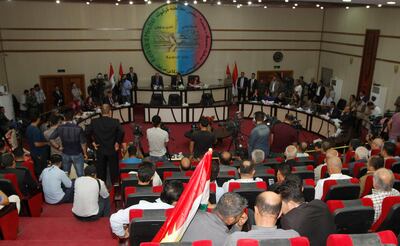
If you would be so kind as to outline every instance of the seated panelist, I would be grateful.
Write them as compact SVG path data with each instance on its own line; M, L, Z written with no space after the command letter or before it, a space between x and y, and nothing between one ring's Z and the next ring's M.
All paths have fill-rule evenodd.
M151 77L151 87L154 88L163 88L164 86L163 81L163 77L158 73L157 73Z
M192 77L190 80L189 78L188 86L193 88L197 88L200 87L200 82L201 84L199 77L200 76L196 76Z
M178 72L175 76L171 76L171 87L174 88L178 87L182 85L184 85L183 80L183 78L181 74L179 73Z

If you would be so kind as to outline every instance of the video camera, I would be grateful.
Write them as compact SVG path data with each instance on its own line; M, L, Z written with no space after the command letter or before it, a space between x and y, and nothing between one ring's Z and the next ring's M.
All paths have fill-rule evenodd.
M138 124L132 124L133 135L137 137L142 137L143 135L142 127Z

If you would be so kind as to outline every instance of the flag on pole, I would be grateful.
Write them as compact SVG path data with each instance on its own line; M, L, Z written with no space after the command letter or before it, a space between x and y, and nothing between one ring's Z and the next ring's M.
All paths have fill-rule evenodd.
M226 72L226 76L229 77L231 76L230 67L229 69L229 64L227 64Z
M113 89L115 85L114 70L112 64L110 62L109 73L109 80L111 84L111 86Z
M124 74L123 70L122 63L120 63L119 70L119 80L121 80Z
M157 234L153 239L153 242L160 242L164 243L169 242L179 242L183 236L186 230L197 211L200 207L205 209L207 206L209 198L210 177L212 157L212 150L210 149L204 156L196 168L193 174L185 188L172 213L167 219Z
M233 96L236 96L237 94L237 86L236 82L237 84L238 74L238 70L236 62L235 63L234 68L232 76L232 92Z

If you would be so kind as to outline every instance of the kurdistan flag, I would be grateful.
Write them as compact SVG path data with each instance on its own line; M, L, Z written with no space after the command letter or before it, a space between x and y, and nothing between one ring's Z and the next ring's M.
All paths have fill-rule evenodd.
M201 207L206 208L209 198L210 175L211 171L212 153L211 148L204 156L203 158L197 166L193 174L178 201L173 212L167 219L153 240L153 242L179 242L197 211Z

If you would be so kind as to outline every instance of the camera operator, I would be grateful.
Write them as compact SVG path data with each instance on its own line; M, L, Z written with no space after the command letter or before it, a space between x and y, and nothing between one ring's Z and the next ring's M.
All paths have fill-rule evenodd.
M217 140L214 134L209 130L208 125L209 127L209 122L207 118L203 117L201 117L199 122L200 130L196 131L191 135L191 139L189 147L190 155L191 158L199 159L200 158L207 152L209 148L212 148L212 145L217 142L215 141Z
M265 156L269 156L269 148L270 150L269 141L270 131L269 127L265 124L265 115L263 112L259 111L254 114L254 118L255 126L251 131L248 143L248 152L250 157L254 149L259 149L264 151Z
M152 161L156 162L159 161L167 161L168 159L166 155L167 151L166 147L169 141L169 136L168 132L162 129L161 128L161 120L160 116L156 115L152 117L152 121L153 127L146 130L149 148L149 155Z
M282 155L282 154L285 150L285 148L293 143L298 141L298 130L293 127L293 124L295 120L294 116L290 114L286 114L285 116L285 120L282 122L277 123L272 127L271 134L271 151L273 155Z

